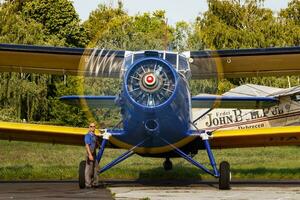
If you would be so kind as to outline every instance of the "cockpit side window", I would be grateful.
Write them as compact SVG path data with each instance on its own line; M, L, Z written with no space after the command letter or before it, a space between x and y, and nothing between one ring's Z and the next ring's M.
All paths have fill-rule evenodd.
M132 61L133 57L133 54L130 55L126 57L125 58L125 67L126 69L130 67L132 63L133 59Z
M177 58L177 54L167 53L166 56L166 60L169 62L176 68Z
M182 56L179 56L178 70L188 70L189 68L188 63L186 58Z
M144 53L136 53L138 54L134 54L134 59L133 57L135 63L136 60L138 60L145 57Z
M189 66L189 64L187 58L181 55L179 55L178 68L178 72L180 72L182 74L188 79L191 77L191 72Z

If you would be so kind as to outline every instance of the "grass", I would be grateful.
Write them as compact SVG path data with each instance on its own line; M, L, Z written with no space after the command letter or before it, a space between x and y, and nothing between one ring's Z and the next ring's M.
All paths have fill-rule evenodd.
M77 179L78 173L78 165L81 160L85 158L85 152L84 147L56 145L38 143L16 142L0 141L0 180L62 180ZM300 147L279 147L257 148L214 150L215 155L218 163L223 160L228 160L231 164L233 179L237 180L246 179L271 179L276 180L281 179L296 180L300 180ZM166 172L163 170L162 163L165 159L157 158L143 158L135 154L134 156L107 171L101 175L102 179L194 179L212 179L210 176L199 170L182 159L172 159L173 163L173 170ZM106 149L104 153L103 164L107 163L125 151L121 150ZM200 151L194 159L207 165L209 164L205 151Z

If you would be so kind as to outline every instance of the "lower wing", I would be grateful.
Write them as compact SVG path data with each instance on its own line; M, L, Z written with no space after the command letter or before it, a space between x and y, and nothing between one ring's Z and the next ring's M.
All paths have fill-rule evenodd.
M87 132L87 128L69 127L49 125L30 124L24 123L0 122L0 140L7 140L12 141L14 140L19 141L40 142L57 144L78 145L84 145L84 137ZM96 131L96 135L100 135L99 131Z
M275 146L296 145L300 145L300 126L289 126L285 127L281 127L263 128L235 130L219 130L214 132L212 140L212 148L228 148L251 147L256 147Z
M204 95L200 96L196 96L192 97L192 107L195 108L231 108L250 109L267 108L275 105L278 103L278 99L274 97L262 97L256 96L258 97L248 96L231 96L211 95Z
M255 129L231 130L221 130L214 132L212 140L211 140L213 148L228 148L251 147L276 146L283 145L300 145L300 126L290 126L288 127L279 127ZM87 131L87 128L82 128L66 127L50 125L42 125L22 123L0 122L0 139L12 141L13 140L21 141L42 142L57 144L80 145L84 145L83 138Z

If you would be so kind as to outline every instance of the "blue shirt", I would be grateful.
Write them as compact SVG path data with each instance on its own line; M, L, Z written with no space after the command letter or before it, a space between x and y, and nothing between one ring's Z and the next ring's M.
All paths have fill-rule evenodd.
M97 140L96 135L91 132L88 132L85 136L84 140L86 145L87 143L90 147L91 153L93 153L95 151L96 145Z

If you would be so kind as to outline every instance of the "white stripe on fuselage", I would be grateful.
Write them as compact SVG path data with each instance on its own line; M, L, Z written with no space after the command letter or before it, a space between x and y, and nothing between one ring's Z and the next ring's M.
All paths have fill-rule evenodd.
M279 98L280 102L278 105L269 108L261 109L215 109L210 112L196 122L196 127L201 130L233 129L263 128L296 125L300 124L300 102L294 101L288 96ZM193 108L192 111L193 121L208 109L201 109Z

